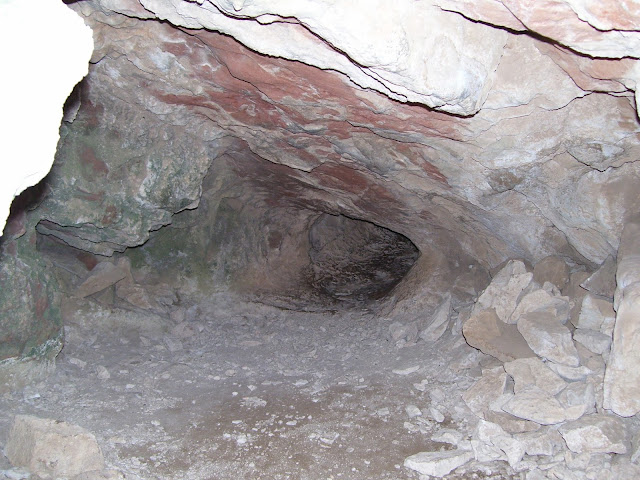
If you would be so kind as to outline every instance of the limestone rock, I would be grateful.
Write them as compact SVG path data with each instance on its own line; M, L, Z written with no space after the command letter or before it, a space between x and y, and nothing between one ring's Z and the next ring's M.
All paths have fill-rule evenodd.
M520 358L533 357L535 354L515 325L506 324L499 319L494 309L490 309L474 314L467 320L463 326L463 334L468 344L479 350L500 360L506 362Z
M561 257L555 256L548 256L536 263L533 272L533 280L542 286L547 281L555 285L559 290L563 290L569 281L569 268L565 261Z
M514 416L502 411L497 411L489 410L484 414L484 419L498 425L506 432L512 434L536 431L541 428L540 424Z
M627 286L624 291L624 297L618 308L614 333L613 341L605 375L605 407L622 416L632 416L640 411L640 371L638 367L640 363L640 282Z
M509 464L513 467L519 463L525 453L525 445L521 442L504 431L499 425L489 422L480 420L474 438L488 445L495 447L503 452L505 457Z
M516 435L513 436L524 445L526 454L530 455L551 456L555 454L564 447L564 443L563 439L556 429L552 427L544 427L536 432L528 432Z
M502 407L504 411L517 417L525 419L544 425L548 425L561 423L569 419L578 419L583 412L581 406L565 408L557 399L538 387L531 386L517 394Z
M550 362L546 365L561 377L566 380L571 381L580 381L586 379L588 375L592 374L593 372L591 369L584 365L577 367L572 367L565 365Z
M564 293L570 300L570 320L573 325L576 325L582 305L583 298L588 292L580 284L589 277L589 272L579 271L571 274L569 283L565 289Z
M616 280L615 278L617 266L616 262L613 256L609 255L597 270L580 284L583 288L595 295L605 297L608 299L613 300L615 290Z
M93 268L87 278L78 287L74 293L81 298L97 293L114 284L126 277L126 271L121 267L110 262L100 262Z
M617 313L613 337L613 343L607 365L604 384L604 406L621 416L632 416L640 411L640 356L640 220L626 224L620 242L618 257L617 279L618 285L615 294L615 303L617 307Z
M589 329L596 331L600 331L604 326L612 324L615 317L615 313L613 309L613 303L604 299L596 297L590 294L586 294L583 299L579 315L574 325L576 328Z
M404 462L405 467L412 469L424 475L428 475L440 478L448 474L452 471L470 461L473 457L473 452L462 450L447 450L449 451L426 452L417 453L406 458Z
M573 335L574 340L582 345L592 352L601 355L609 351L612 342L611 336L596 331L585 329L576 329Z
M489 285L480 296L477 301L472 314L476 314L484 310L493 308L501 321L507 322L516 307L518 298L524 289L530 284L533 274L527 271L522 261L515 260L510 261L498 272Z
M574 367L579 366L580 360L568 328L560 323L557 319L552 317L548 312L531 312L520 317L517 326L518 330L522 335L531 349L538 355L553 362Z
M503 367L495 367L495 368L484 370L481 378L462 395L464 401L471 411L479 417L484 418L485 412L489 410L489 405L495 397L504 393L506 387L507 375Z
M537 311L542 311L549 310L553 316L557 318L563 325L567 321L570 309L569 297L554 296L544 289L536 289L526 294L520 299L516 308L510 317L507 323L516 324L519 318L526 313Z
M604 453L612 453L625 454L629 449L629 442L628 433L622 419L612 415L596 414L591 415L587 415L575 421L567 423L560 427L559 431L571 451L578 453L588 452L595 453L599 452Z
M27 468L33 473L46 478L72 477L87 472L104 469L104 462L102 454L93 434L78 426L53 420L23 415L16 415L11 429L5 451L8 458L13 465Z
M448 326L451 313L451 294L447 294L445 298L435 311L428 326L421 331L419 335L421 339L430 342L438 340L445 332Z
M583 408L583 414L595 413L596 398L594 385L592 383L584 382L572 382L561 392L556 397L565 408L575 407L579 407Z
M524 359L518 359L511 362L505 363L504 368L509 375L514 379L515 383L514 392L517 394L530 386L535 386L543 390L552 396L560 392L567 386L566 382L550 369L538 358L526 358Z

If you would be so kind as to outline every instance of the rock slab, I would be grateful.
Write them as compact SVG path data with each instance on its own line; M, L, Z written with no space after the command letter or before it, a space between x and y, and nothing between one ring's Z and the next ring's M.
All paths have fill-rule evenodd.
M584 452L597 453L609 453L626 454L629 448L629 442L628 435L623 422L620 418L612 415L595 414L591 415L587 415L575 421L566 424L560 427L559 431L571 451L579 454Z
M449 450L451 451L423 452L407 457L404 462L405 467L412 469L424 475L428 475L440 478L448 474L452 471L470 461L474 456L472 452L461 450Z
M26 468L32 473L44 478L56 478L73 477L87 472L104 470L104 461L103 456L94 436L82 427L64 422L24 415L17 415L14 420L6 446L5 453L12 465Z
M473 315L467 320L463 326L463 334L468 344L504 362L508 362L519 358L534 357L535 353L529 346L516 326L504 323L499 318L494 309L485 310Z

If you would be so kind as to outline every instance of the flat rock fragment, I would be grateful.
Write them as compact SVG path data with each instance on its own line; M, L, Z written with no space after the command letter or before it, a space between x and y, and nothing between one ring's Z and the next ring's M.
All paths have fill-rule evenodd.
M428 475L440 478L448 474L452 471L470 461L474 457L473 452L464 450L447 450L449 451L426 452L417 453L406 458L404 462L405 467L412 469L424 475Z

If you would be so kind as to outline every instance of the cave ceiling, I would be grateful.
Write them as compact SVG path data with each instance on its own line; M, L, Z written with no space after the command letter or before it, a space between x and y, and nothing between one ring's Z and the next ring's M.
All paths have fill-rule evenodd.
M639 77L640 32L626 20L639 12L621 12L601 5L615 2L552 2L436 0L432 2L381 2L275 1L87 0L69 4L93 29L95 46L89 75L76 90L82 106L63 124L51 195L45 202L40 230L86 250L105 255L144 243L151 232L171 223L174 214L199 206L205 177L216 162L227 162L219 186L241 185L236 195L272 208L298 208L367 220L406 235L422 250L435 246L445 253L465 252L489 267L515 256L534 262L552 253L594 266L616 251L624 221L639 209L640 143L634 91Z

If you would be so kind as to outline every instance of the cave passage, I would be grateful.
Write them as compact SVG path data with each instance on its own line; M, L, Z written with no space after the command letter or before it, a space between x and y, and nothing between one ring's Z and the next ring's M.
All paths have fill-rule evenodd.
M411 268L419 256L419 250L409 239L400 234L366 221L357 220L341 215L321 214L313 224L309 232L310 242L309 256L311 260L313 275L312 285L320 291L333 298L344 300L368 301L382 298L398 284Z

